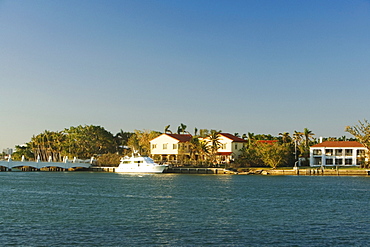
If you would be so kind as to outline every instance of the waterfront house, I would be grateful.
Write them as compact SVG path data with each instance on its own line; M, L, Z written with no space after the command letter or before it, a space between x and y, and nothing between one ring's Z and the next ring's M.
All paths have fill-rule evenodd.
M310 167L319 166L360 166L365 159L365 155L366 149L362 144L356 141L327 141L314 145L310 147Z
M190 155L189 145L192 137L190 134L169 134L165 133L155 138L150 141L151 155L155 160L175 162L178 160L180 155L189 157Z
M190 142L193 137L189 134L170 134L164 133L150 141L151 155L155 160L159 161L175 163L181 158L190 159ZM229 163L235 159L241 154L241 150L247 142L245 139L240 138L228 133L220 133L218 140L220 145L217 154L216 159L218 163ZM205 142L210 146L211 144L209 137L204 138L199 138L199 140Z
M216 160L220 163L229 163L237 158L238 158L241 153L241 149L246 145L247 141L243 139L228 133L220 133L219 136L219 142L220 146L217 153ZM205 141L210 145L211 145L210 139L208 137L203 139Z

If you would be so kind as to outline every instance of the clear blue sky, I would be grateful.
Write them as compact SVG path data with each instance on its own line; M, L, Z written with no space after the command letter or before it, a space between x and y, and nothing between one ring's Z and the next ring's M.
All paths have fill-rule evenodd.
M345 136L344 126L356 124L358 120L369 119L370 93L370 1L366 0L190 0L137 0L103 1L0 0L0 80L1 86L0 109L0 149L29 141L32 136L47 130L56 131L79 125L101 125L114 134L121 130L128 131L148 129L162 131L168 123L174 132L181 123L186 124L192 133L195 127L221 130L225 132L244 134L248 132L278 135L279 131L292 133L309 127L317 136Z

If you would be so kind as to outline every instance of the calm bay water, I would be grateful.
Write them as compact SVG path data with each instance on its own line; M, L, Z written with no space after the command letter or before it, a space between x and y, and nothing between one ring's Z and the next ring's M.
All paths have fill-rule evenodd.
M157 246L203 246L207 245L226 246L368 246L370 242L370 203L370 177L275 176L201 175L162 174L150 175L126 175L111 173L67 172L0 172L0 179L0 241L0 245L27 246L134 246L140 245Z

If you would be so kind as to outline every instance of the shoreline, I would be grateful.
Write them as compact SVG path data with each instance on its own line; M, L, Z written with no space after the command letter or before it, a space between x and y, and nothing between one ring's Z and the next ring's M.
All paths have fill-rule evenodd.
M225 171L224 168L190 168L176 167L172 167L165 170L164 173L183 174L198 174L231 175L269 175L274 176L285 175L308 176L370 176L370 170L362 169L357 170L337 169L323 169L323 170L316 168L292 169L265 169L261 168L257 169L252 169L248 171L244 172ZM89 169L90 171L99 172L115 172L115 167L94 167Z
M369 176L370 174L370 170L357 170L337 169L339 170L333 169L327 169L310 168L306 169L302 169L282 170L268 170L264 171L262 175L288 175L307 176Z
M183 174L193 174L226 175L261 175L280 176L284 175L305 176L370 176L370 170L364 169L358 169L354 170L348 169L323 169L319 168L285 169L266 169L262 168L250 169L247 171L240 171L242 172L227 170L223 168L193 168L175 167L171 167L167 169L162 173ZM78 167L81 169L63 169L59 167L50 167L47 169L37 169L30 167L22 167L22 169L13 169L14 172L20 171L27 172L39 171L48 172L80 171L97 172L107 172L114 173L117 167L100 167L95 166L87 168ZM0 169L0 172L11 172L11 170L7 169Z

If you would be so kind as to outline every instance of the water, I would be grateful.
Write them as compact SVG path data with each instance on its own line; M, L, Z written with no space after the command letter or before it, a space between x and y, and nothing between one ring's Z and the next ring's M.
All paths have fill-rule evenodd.
M161 174L151 175L126 175L111 173L66 172L0 172L0 245L5 246L86 246L213 246L368 246L370 242L370 219L369 215L370 177L273 176L210 175Z

